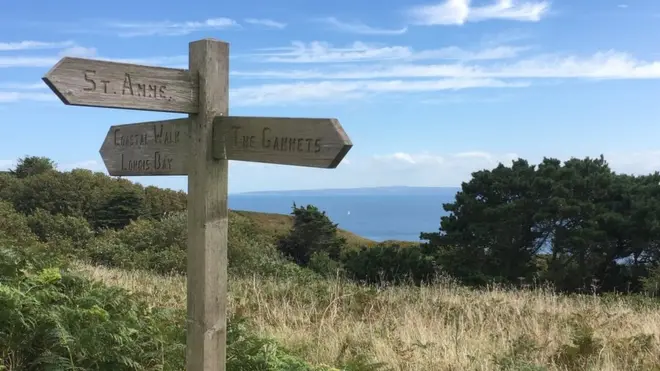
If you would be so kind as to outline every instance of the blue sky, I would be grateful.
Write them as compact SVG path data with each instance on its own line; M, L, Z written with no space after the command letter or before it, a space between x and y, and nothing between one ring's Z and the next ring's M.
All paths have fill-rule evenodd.
M27 0L3 2L0 14L0 116L1 124L0 168L10 168L16 159L25 155L49 156L63 171L77 166L105 172L98 150L110 125L183 117L177 114L66 106L39 79L64 55L186 68L188 42L208 37L230 42L230 115L338 118L355 145L340 166L332 170L230 162L230 192L396 185L421 186L455 186L468 179L471 172L521 157L537 163L543 156L562 158L604 155L616 171L643 174L660 169L660 42L660 2L653 0L554 0L450 0L443 2L340 0L328 2L301 0L212 2L159 0L99 2L93 5L63 0L52 2ZM186 190L186 177L139 177L135 181Z

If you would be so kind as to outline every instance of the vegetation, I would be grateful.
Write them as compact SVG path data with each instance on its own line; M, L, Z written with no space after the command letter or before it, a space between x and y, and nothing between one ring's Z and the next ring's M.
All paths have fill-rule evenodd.
M443 206L450 214L442 219L439 233L422 234L431 241L430 248L437 257L436 261L450 274L466 282L483 284L494 281L506 283L544 281L563 291L586 291L653 292L657 290L657 268L660 264L660 173L642 176L633 176L614 173L602 157L595 159L572 159L563 163L554 159L545 159L536 167L523 160L517 160L509 167L501 165L494 169L476 172L470 181L462 185L462 191L457 194L455 202Z
M346 371L390 370L660 370L660 303L655 296L660 286L660 203L660 175L632 176L612 173L603 158L561 161L546 159L536 167L523 160L474 173L452 202L442 206L450 214L442 218L438 232L421 234L429 243L372 242L338 229L325 213L312 205L293 206L291 216L231 211L228 249L230 279L229 370L331 370L329 364ZM0 370L63 369L135 370L142 369L182 370L184 366L185 334L186 193L140 185L85 170L59 172L48 158L26 157L10 173L0 174Z

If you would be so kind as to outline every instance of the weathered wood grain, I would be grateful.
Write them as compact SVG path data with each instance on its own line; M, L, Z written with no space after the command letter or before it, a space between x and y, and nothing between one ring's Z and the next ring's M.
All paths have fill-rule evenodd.
M145 176L168 175L188 175L189 143L189 128L192 121L188 118L179 119L159 121L153 121L131 124L111 126L99 151L110 176Z
M253 117L229 116L225 117L217 117L214 122L214 157L219 158L225 157L224 149L226 145L226 157L232 160L324 168L336 168L351 148L352 144L344 130L336 119L315 118Z
M148 66L69 57L63 57L42 79L63 102L68 105L131 109L138 110L189 113L196 113L198 109L198 90L188 70Z
M190 130L190 152L188 180L188 238L187 261L187 338L186 371L226 371L226 342L227 332L226 321L227 299L228 187L228 162L226 157L215 160L212 155L212 144L213 118L218 115L227 116L228 109L229 45L223 42L207 39L189 43L189 69L199 80L199 114L189 116L193 121Z

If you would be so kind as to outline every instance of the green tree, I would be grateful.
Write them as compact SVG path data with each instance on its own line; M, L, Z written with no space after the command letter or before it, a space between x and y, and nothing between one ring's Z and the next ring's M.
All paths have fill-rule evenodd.
M50 159L46 157L32 156L26 156L19 159L17 163L16 168L10 171L10 173L19 178L26 178L26 177L45 173L46 172L55 170L56 164Z
M54 214L62 214L72 216L82 216L85 205L85 194L78 191L79 185L76 179L72 178L70 174L54 171L35 175L21 179L20 183L15 189L15 193L11 196L14 206L17 211L27 214L34 212L37 209L42 209Z
M185 192L158 188L154 186L149 186L144 189L145 197L145 216L155 219L161 219L171 213L178 213L186 210L187 202L187 196Z
M558 160L546 158L536 167L519 158L508 167L501 164L494 169L475 172L469 182L463 183L453 202L442 206L450 214L442 217L439 231L435 233L422 233L421 237L430 241L427 245L439 265L450 274L468 283L481 284L494 281L514 283L521 279L540 279L550 281L559 289L571 291L586 289L617 290L641 289L641 279L647 276L649 269L660 261L660 177L658 173L639 177L615 174L601 155L599 158L571 159L562 163Z
M106 202L100 204L95 213L94 223L94 227L98 229L110 228L111 229L119 229L125 227L132 221L137 220L140 216L144 215L144 194L140 190L133 187L119 185L111 191Z
M462 184L462 190L455 195L455 202L442 205L449 215L441 217L440 233L422 233L420 238L429 240L439 262L450 274L473 283L485 283L484 280L514 281L521 277L531 279L535 271L534 258L543 245L542 232L536 228L535 215L539 205L538 193L534 183L535 168L520 158L509 167L501 164L493 170L484 170L473 173L470 181Z
M292 211L293 221L293 225L289 233L278 241L278 245L279 249L285 256L289 257L298 264L306 267L315 253L325 253L331 259L335 261L339 260L342 249L346 244L345 238L341 237L337 234L337 224L332 223L324 211L320 211L317 207L310 205L297 207L294 202Z

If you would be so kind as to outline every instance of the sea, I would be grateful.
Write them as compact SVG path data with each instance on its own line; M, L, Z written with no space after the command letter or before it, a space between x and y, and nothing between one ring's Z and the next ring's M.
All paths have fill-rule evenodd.
M384 187L382 188L368 188L331 190L260 192L237 194L229 194L229 209L284 214L290 214L294 203L298 206L313 205L325 212L338 227L374 241L396 240L407 241L420 241L420 232L438 232L441 216L448 214L443 210L443 203L453 202L457 188L449 187Z

